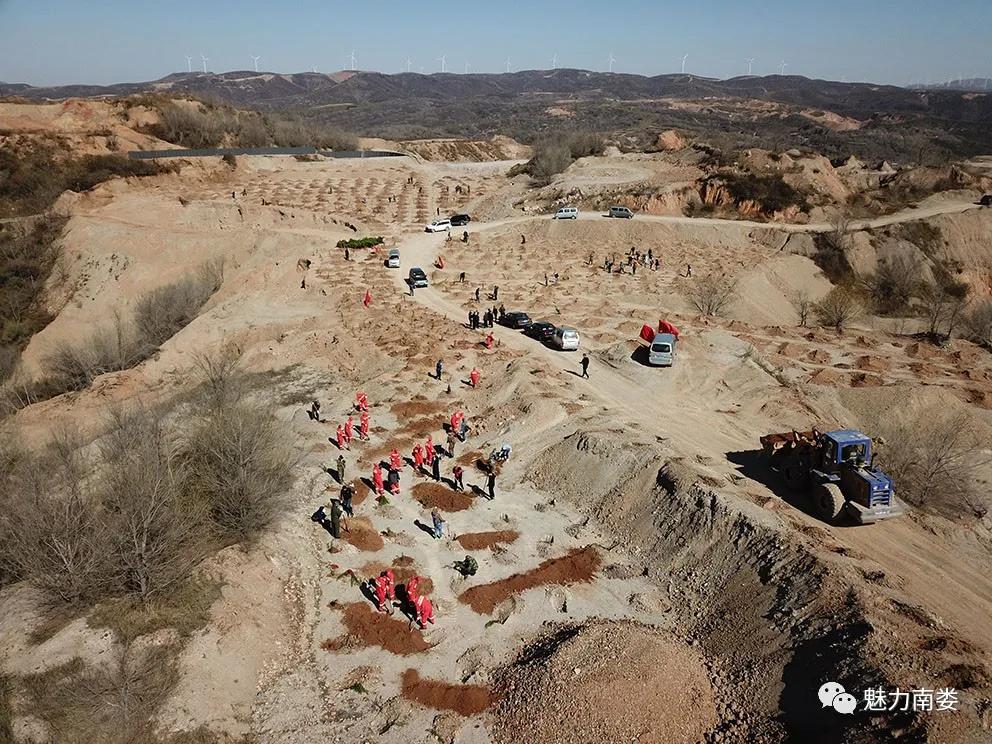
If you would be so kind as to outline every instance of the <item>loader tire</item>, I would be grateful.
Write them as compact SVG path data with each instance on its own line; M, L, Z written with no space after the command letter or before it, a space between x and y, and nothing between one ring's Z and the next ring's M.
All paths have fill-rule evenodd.
M839 486L834 483L824 483L816 486L812 493L814 509L819 517L829 523L835 522L843 511L845 499Z
M810 486L808 472L797 463L789 463L783 467L781 473L786 486L790 490L794 492L801 493L807 491Z

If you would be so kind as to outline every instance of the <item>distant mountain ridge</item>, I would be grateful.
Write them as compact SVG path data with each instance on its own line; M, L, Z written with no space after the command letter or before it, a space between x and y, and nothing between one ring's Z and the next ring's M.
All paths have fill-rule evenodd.
M573 127L626 138L635 146L646 146L665 128L694 132L719 147L767 147L775 150L805 145L836 158L855 153L861 157L918 161L923 150L960 155L992 153L992 93L941 89L917 90L888 85L817 80L795 75L746 76L720 80L687 74L641 75L564 68L495 74L409 73L388 74L349 70L329 74L238 71L219 73L174 73L155 81L100 86L78 85L47 87L0 83L0 94L34 101L84 97L117 97L145 93L189 95L245 108L298 112L303 116L365 135L396 139L443 137L487 137L503 133L527 142ZM849 119L835 130L830 126L837 116ZM751 105L756 101L774 105Z

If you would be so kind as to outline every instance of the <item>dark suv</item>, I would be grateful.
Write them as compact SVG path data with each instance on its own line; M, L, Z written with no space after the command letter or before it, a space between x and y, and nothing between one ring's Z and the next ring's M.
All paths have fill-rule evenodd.
M530 326L532 322L527 313L523 312L507 312L501 321L501 324L509 328L516 329L525 329Z
M450 222L453 227L463 226L468 224L471 220L470 216L466 214L459 214L451 217Z

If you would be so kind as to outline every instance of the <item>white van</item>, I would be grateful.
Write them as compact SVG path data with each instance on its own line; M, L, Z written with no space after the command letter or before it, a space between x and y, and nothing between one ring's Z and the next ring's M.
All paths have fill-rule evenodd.
M628 207L622 206L612 206L609 210L609 216L612 218L624 218L629 219L634 216L632 211Z
M557 209L559 210L554 214L553 219L577 219L578 215L578 210L576 207L568 206Z
M551 344L560 350L567 350L571 351L578 350L580 343L580 337L578 331L574 328L565 326L561 326L556 329L554 334L551 339Z
M649 364L653 366L672 366L675 360L677 339L673 334L667 333L657 333L652 341L649 349L648 360Z

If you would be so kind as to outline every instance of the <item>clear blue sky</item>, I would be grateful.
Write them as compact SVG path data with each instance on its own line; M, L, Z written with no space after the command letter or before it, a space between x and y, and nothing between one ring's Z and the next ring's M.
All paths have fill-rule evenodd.
M438 72L440 54L447 54L447 71L501 72L509 56L513 70L549 68L556 53L559 66L605 70L612 50L616 71L649 74L679 71L682 55L688 53L687 72L724 78L746 73L746 58L754 57L754 74L775 74L784 59L787 73L849 81L862 80L900 84L992 75L992 0L732 0L587 2L583 0L551 0L529 4L510 2L378 2L219 0L198 2L134 0L0 0L0 80L40 85L145 81L187 68L186 55L192 56L194 69L201 67L200 54L207 55L211 72L251 68L250 55L261 55L260 69L279 72L333 71L348 67L347 56L355 48L358 68L398 73L410 58L412 71Z

